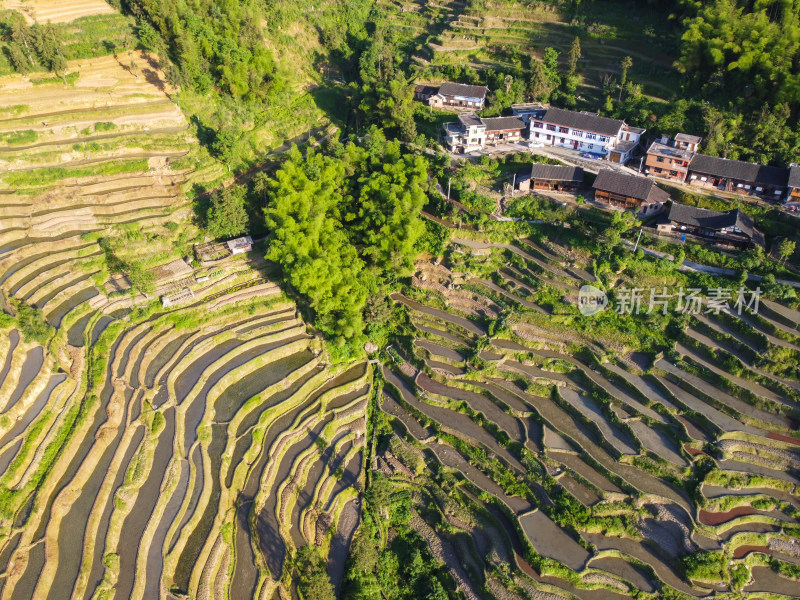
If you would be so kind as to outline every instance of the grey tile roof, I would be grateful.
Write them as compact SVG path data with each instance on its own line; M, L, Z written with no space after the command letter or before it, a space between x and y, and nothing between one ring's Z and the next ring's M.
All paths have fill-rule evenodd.
M546 123L557 125L590 132L608 136L617 136L621 128L625 125L623 121L600 116L594 113L570 111L551 107L546 112L542 120Z
M488 90L487 86L479 86L456 83L448 82L443 82L439 88L439 94L449 96L457 96L484 99Z
M483 125L482 121L476 114L472 113L463 113L459 114L458 118L462 125L466 127L475 126L479 126Z
M583 168L564 165L554 165L534 163L530 172L530 176L534 179L541 179L559 181L582 182L584 177Z
M796 188L800 188L800 166L795 165L789 168L788 187Z
M480 119L486 128L487 133L493 131L516 130L521 130L526 128L526 124L520 117L514 116L507 117L485 118Z
M738 209L734 209L722 212L675 203L673 203L669 213L669 220L678 224L718 231L726 228L737 227L748 237L753 238L755 234L754 222L750 216Z
M657 186L653 180L648 178L625 174L607 169L601 169L593 185L594 189L637 199L643 202L659 202L664 203L670 199L669 194Z
M690 163L689 171L727 179L732 179L765 185L786 186L789 174L788 169L784 168L767 166L735 160L722 158L701 154L696 154Z

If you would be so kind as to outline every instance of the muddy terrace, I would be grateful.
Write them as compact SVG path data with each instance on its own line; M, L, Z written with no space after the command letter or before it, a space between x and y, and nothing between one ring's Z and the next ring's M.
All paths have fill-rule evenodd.
M709 358L707 348L746 346L757 334L787 324L770 312L755 324L753 337L732 328L728 315L705 315L689 323L684 342L677 345L679 361L655 361L627 353L617 340L587 337L561 325L548 306L535 304L543 289L569 297L589 278L589 267L555 242L504 244L455 240L445 261L419 262L412 288L392 298L407 310L413 329L414 343L394 346L384 372L383 406L394 433L384 446L377 465L388 477L411 485L420 519L411 523L447 563L468 599L488 590L497 598L587 598L659 597L667 588L690 597L706 597L719 586L684 576L687 557L706 551L721 553L732 567L766 565L769 557L797 565L797 555L765 552L770 543L796 547L800 461L790 413L798 408L798 382L760 353L742 353L743 367L763 376L730 376L731 385L721 392L703 374L728 374ZM798 583L766 566L754 568L752 590L782 590L783 598L800 596ZM492 281L468 273L483 261L496 273ZM800 351L800 336L786 334L781 341ZM510 578L497 575L508 563L517 563ZM693 479L700 476L698 491L690 494ZM505 327L496 326L502 313Z

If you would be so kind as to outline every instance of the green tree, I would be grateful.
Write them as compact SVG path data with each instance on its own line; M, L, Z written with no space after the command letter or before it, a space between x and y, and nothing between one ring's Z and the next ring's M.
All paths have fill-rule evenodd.
M580 38L576 35L571 45L568 57L568 64L567 77L568 79L576 76L579 61L582 56Z
M295 558L295 567L299 575L298 587L301 597L305 600L337 600L332 585L326 571L326 563L320 555L317 548L309 544L299 550Z
M620 87L619 96L618 100L621 100L622 96L623 89L625 89L628 79L628 73L633 64L633 59L629 56L624 56L620 63L621 72L620 81Z
M786 238L781 241L778 249L778 253L783 265L794 253L796 248L796 241Z
M547 79L551 86L551 89L557 89L561 84L561 78L559 72L558 58L560 53L552 47L547 47L544 51L542 60L544 72Z
M245 188L233 185L218 189L212 194L210 206L208 210L206 228L213 237L218 238L234 237L247 232L248 218L245 205Z
M537 101L547 102L549 96L553 89L553 87L546 74L543 64L538 61L533 61L531 75L528 86L528 91L531 98Z

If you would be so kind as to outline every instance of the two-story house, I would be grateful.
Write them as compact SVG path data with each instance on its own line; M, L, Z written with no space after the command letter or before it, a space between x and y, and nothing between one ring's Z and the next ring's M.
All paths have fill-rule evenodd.
M624 164L629 161L645 129L628 126L623 120L614 119L583 111L579 112L550 107L545 109L532 104L528 109L521 105L517 105L511 110L529 121L530 139L541 143L600 155L612 161Z
M473 113L463 113L458 115L458 120L454 122L448 122L443 124L444 134L444 142L450 152L459 153L465 153L482 149L486 142L486 126L478 116Z
M669 194L657 186L653 180L648 178L604 169L600 170L593 186L595 200L613 206L637 212L644 217L662 212L666 202L670 200Z
M701 139L683 134L678 134L673 141L668 136L664 136L658 141L652 143L647 150L644 172L651 176L671 181L682 182L686 180L689 165L695 153ZM685 138L690 138L694 141L689 141Z

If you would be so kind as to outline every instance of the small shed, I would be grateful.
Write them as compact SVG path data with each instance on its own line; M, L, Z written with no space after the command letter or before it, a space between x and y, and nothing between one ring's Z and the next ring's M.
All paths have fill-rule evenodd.
M251 236L244 236L226 242L226 246L227 246L232 255L236 255L246 253L252 251L253 241Z

